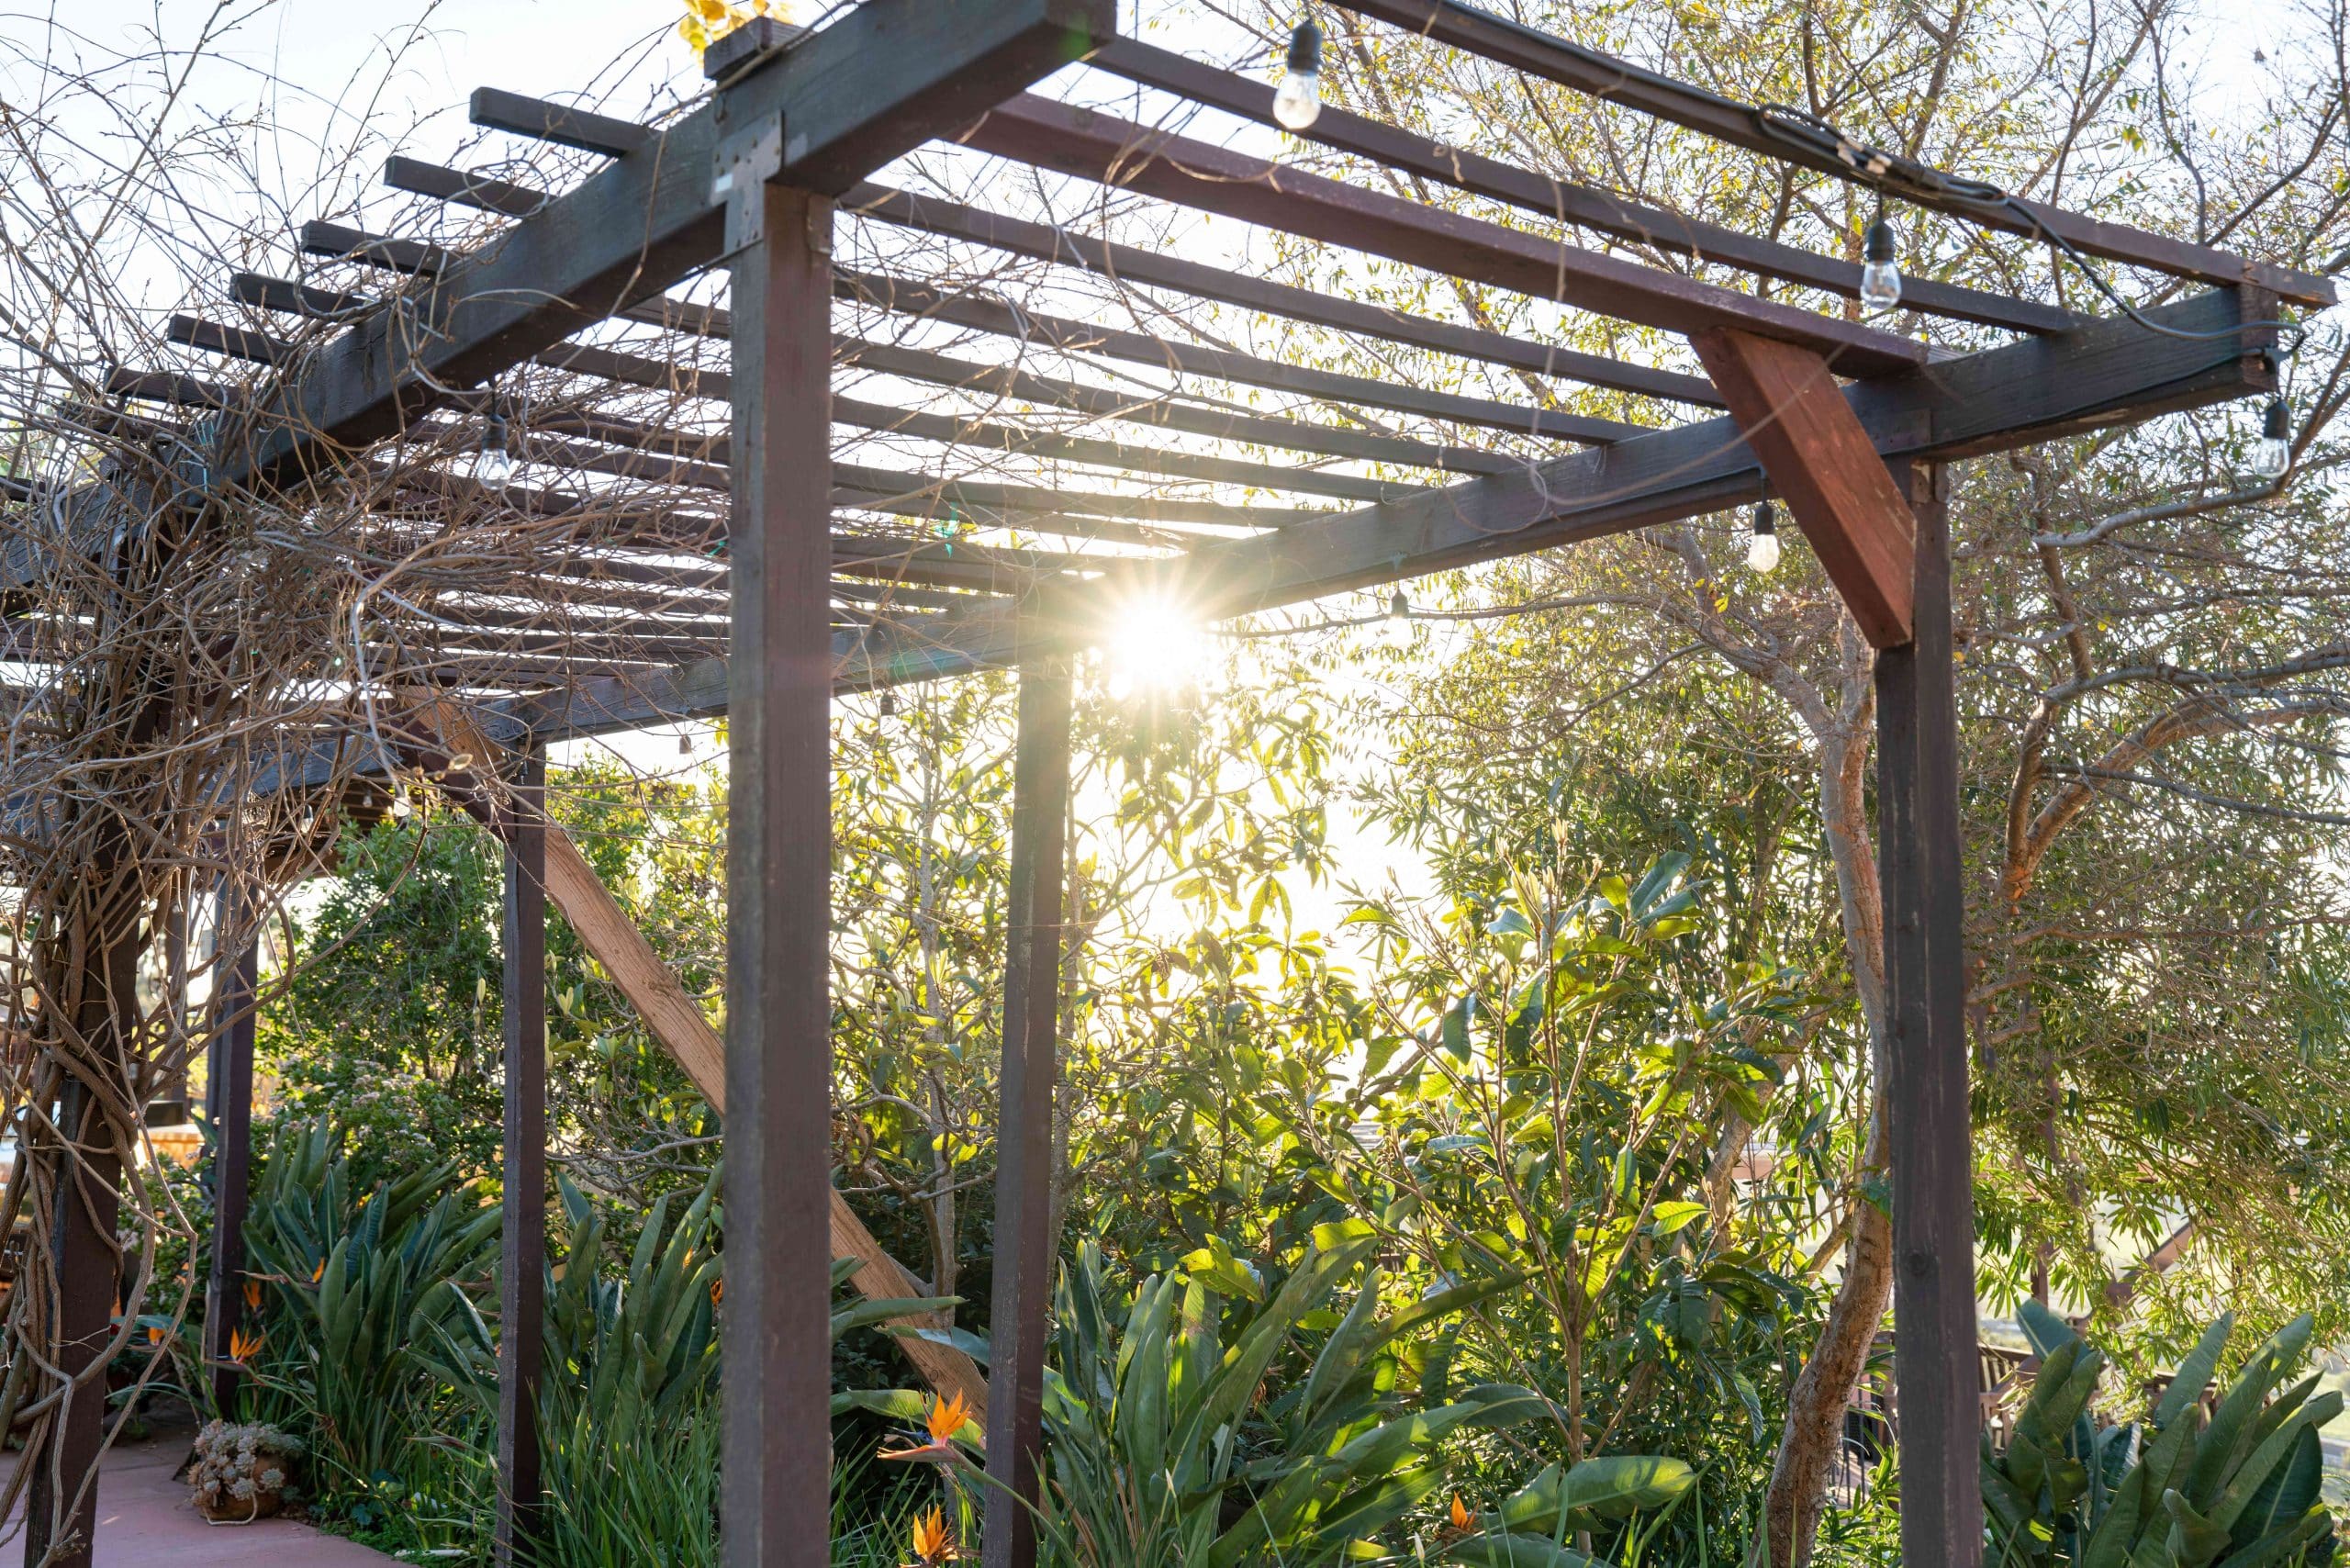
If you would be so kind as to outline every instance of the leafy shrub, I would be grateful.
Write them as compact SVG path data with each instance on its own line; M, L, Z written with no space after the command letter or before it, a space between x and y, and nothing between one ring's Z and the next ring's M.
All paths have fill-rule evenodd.
M1559 1418L1550 1402L1525 1388L1497 1384L1465 1388L1438 1408L1411 1411L1405 1347L1444 1317L1510 1286L1503 1278L1433 1292L1400 1310L1387 1311L1375 1268L1342 1310L1334 1304L1340 1285L1382 1245L1366 1226L1326 1226L1298 1267L1269 1293L1237 1278L1234 1316L1199 1274L1146 1279L1127 1308L1123 1327L1113 1329L1099 1251L1089 1244L1062 1276L1057 1323L1057 1368L1048 1375L1046 1406L1050 1477L1041 1524L1058 1559L1077 1568L1146 1563L1169 1568L1232 1568L1259 1562L1302 1566L1381 1552L1368 1539L1403 1519L1441 1485L1447 1465L1438 1445L1449 1436ZM1297 1334L1312 1321L1329 1331L1299 1376L1278 1377L1276 1363L1298 1355ZM1662 1500L1688 1483L1686 1468L1666 1461L1635 1461ZM1561 1484L1549 1471L1523 1497L1519 1525L1532 1521Z
M453 1160L358 1192L337 1129L323 1120L280 1126L267 1148L247 1226L251 1271L264 1282L255 1350L247 1358L260 1403L289 1411L281 1423L307 1437L314 1462L312 1482L330 1510L375 1529L405 1517L420 1534L464 1533L482 1507L479 1434L452 1432L475 1407L456 1369L494 1360L489 1332L468 1292L486 1292L498 1243L499 1211L476 1182L458 1181Z
M2294 1320L2247 1359L2207 1420L2200 1401L2232 1330L2232 1315L2213 1323L2145 1421L2098 1430L2087 1411L2106 1358L2044 1307L2027 1302L2022 1321L2043 1361L2005 1452L1994 1452L1986 1434L1980 1470L1996 1568L2279 1568L2331 1563L2337 1554L2333 1520L2319 1496L2324 1466L2319 1429L2344 1408L2341 1394L2317 1394L2318 1375L2280 1387L2305 1354L2314 1324L2307 1315Z

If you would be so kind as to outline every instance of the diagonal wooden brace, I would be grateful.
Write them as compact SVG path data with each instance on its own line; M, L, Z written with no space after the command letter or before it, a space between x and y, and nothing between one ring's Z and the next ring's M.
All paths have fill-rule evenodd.
M652 1032L722 1116L725 1107L725 1051L720 1036L561 826L545 824L546 894ZM429 774L451 801L483 824L498 829L501 808L486 761L498 751L459 709L443 700L420 703L396 736L404 759ZM878 1243L837 1190L830 1194L830 1231L833 1254L860 1260L853 1282L869 1300L909 1299L929 1294ZM943 1396L960 1396L983 1426L988 1385L976 1362L954 1347L910 1335L892 1336L919 1372Z
M1692 344L1738 425L1870 644L1882 650L1912 641L1912 580L1916 523L1910 508L1823 357L1806 348L1733 329L1714 329L1692 335Z

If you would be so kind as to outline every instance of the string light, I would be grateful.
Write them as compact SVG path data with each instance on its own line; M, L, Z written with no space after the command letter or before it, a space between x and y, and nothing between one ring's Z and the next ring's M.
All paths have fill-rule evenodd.
M1768 498L1756 503L1751 515L1751 535L1747 559L1748 568L1759 574L1768 574L1775 569L1782 558L1782 545L1777 534L1775 509Z
M504 414L493 407L485 422L481 444L473 466L473 476L479 483L493 489L502 489L509 480L514 465L509 444L508 422Z
M1273 114L1279 124L1292 132L1303 132L1315 121L1321 110L1319 86L1323 37L1320 28L1309 19L1297 24L1292 32L1287 57L1285 73L1274 98Z
M1402 622L1409 620L1412 613L1411 605L1405 594L1399 587L1394 592L1389 603L1386 614L1391 622Z
M2291 463L2291 417L2288 406L2280 396L2270 398L2266 408L2262 435L2254 449L2252 465L2254 473L2260 477L2272 480L2283 477Z
M1897 263L1897 241L1891 227L1881 212L1866 231L1860 294L1862 305L1874 311L1887 311L1898 306L1902 296L1902 278Z

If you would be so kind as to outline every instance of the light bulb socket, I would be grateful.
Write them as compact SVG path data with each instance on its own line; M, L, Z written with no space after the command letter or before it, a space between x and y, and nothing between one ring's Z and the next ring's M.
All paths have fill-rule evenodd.
M1311 19L1299 22L1292 30L1286 58L1286 70L1293 73L1319 74L1322 62L1323 32Z
M484 453L509 454L509 422L503 413L493 409L487 417L484 427L481 449Z
M898 710L898 702L894 692L886 690L880 695L879 705L880 717L886 718L894 717Z
M1752 510L1751 521L1751 533L1756 536L1774 536L1777 532L1777 522L1775 508L1771 500L1765 499L1757 503Z
M1411 606L1405 594L1399 588L1393 595L1388 606L1387 614L1392 621L1406 621L1411 616Z
M1869 226L1864 240L1864 259L1870 263L1887 263L1895 261L1897 253L1897 241L1890 224L1881 216Z
M2265 411L2263 433L2266 440L2289 442L2292 434L2290 409L2285 399L2279 397L2269 399Z

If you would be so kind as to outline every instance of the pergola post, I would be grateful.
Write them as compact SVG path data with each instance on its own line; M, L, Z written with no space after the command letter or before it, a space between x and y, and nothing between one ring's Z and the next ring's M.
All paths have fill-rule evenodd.
M64 1074L53 1129L39 1130L35 1156L55 1161L49 1245L55 1283L50 1338L58 1375L70 1383L41 1443L28 1448L20 1462L34 1468L26 1505L25 1558L28 1568L91 1568L97 1516L98 1465L107 1394L102 1362L114 1338L121 1259L117 1238L120 1185L130 1128L111 1119L104 1100L78 1077ZM135 1028L140 939L136 881L125 850L98 856L89 890L70 901L61 919L80 925L61 946L85 955L63 976L72 1023L88 1060L118 1060Z
M207 1271L203 1350L216 1409L230 1410L241 1373L231 1358L231 1337L243 1318L244 1228L249 1203L253 1070L257 1019L259 929L220 968L207 1049L207 1116L215 1135L210 1177L214 1235ZM218 898L217 925L223 940L246 916L232 881L224 884Z
M829 1562L831 1070L828 991L830 855L830 428L832 203L825 197L767 181L780 163L782 125L729 126L716 173L727 195L727 251L732 254L733 454L725 1157L726 1278L722 1327L725 1421L722 1560L728 1568L822 1568Z
M534 746L527 750L502 812L505 857L502 946L504 1060L502 1159L503 1178L497 1510L493 1543L496 1562L504 1565L527 1560L539 1526L543 1500L538 1405L543 1374L546 1204L546 1054L544 752Z
M1065 905L1064 851L1070 771L1071 661L1065 653L1029 659L1021 666L1017 716L996 1187L987 1472L990 1484L983 1539L982 1568L1030 1568L1037 1556L1035 1526L1027 1506L1038 1498L1043 1368L1056 1249L1051 1229L1053 1135Z
M1903 1561L1972 1568L1982 1559L1982 1519L1977 1464L1980 1422L1968 1058L1964 1032L1964 900L1945 472L1939 465L1890 466L1916 517L1911 639L1877 655L1879 837L1888 1045L1883 1113L1887 1116L1895 1259L1896 1383L1899 1392Z

